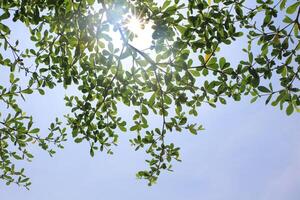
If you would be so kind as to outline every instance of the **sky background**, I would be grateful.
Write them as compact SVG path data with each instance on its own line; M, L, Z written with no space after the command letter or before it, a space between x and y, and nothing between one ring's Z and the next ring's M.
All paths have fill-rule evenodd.
M55 156L51 158L47 153L36 146L31 147L35 157L32 163L20 162L33 182L30 191L12 184L8 187L0 181L0 200L7 200L21 199L26 200L43 200L66 199L78 200L85 199L93 200L100 199L135 199L142 198L146 200L166 198L176 200L186 199L193 200L203 199L208 200L230 200L234 199L253 200L261 200L265 199L276 200L300 200L300 114L296 113L289 117L277 107L265 106L264 99L259 99L255 104L250 104L250 99L246 97L240 102L228 101L227 105L219 105L216 109L206 106L200 108L198 117L194 120L203 124L206 130L195 136L186 132L168 134L169 140L174 141L177 146L181 147L181 163L174 163L174 173L163 172L155 186L148 187L146 181L135 179L135 174L138 170L145 169L145 154L141 151L135 152L129 143L128 139L134 137L136 133L121 133L118 147L114 147L114 155L109 156L104 153L97 153L94 158L90 158L88 145L84 143L74 144L72 139L65 143L65 150L59 150ZM23 108L30 114L34 116L35 124L45 130L56 116L60 117L69 111L65 108L63 99L66 91L59 87L47 92L46 96L34 95L29 95L27 101L23 103ZM241 40L226 48L220 53L233 61L243 59L245 55L241 53L241 46L246 46L245 41ZM20 26L16 25L12 28L16 38L22 39L24 33ZM5 80L5 69L0 69L1 83ZM129 110L124 109L120 112L121 116L126 117ZM157 123L154 118L148 123ZM25 41L22 45L29 45Z

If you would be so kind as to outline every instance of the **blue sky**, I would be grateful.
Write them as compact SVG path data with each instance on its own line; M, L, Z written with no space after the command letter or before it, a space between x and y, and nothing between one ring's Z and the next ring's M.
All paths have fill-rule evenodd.
M193 200L203 199L208 200L224 200L241 199L245 200L260 199L280 200L284 199L293 200L300 200L300 122L300 114L295 112L291 117L285 116L285 112L271 106L265 106L263 99L251 105L249 98L245 97L241 102L234 102L230 101L224 106L220 105L216 109L206 106L200 108L199 115L195 120L203 124L206 130L195 137L187 132L169 134L168 138L181 147L182 163L174 163L174 173L164 172L155 186L148 187L145 181L135 179L135 172L145 168L145 154L141 151L135 152L127 140L134 137L134 133L121 133L119 146L114 149L114 156L109 156L103 153L97 153L93 159L89 155L89 147L85 144L75 144L70 139L66 144L64 150L59 150L53 158L49 157L47 153L37 147L32 147L35 157L32 163L19 163L26 167L27 175L31 177L33 184L30 191L15 185L7 187L4 183L0 182L0 200L7 200L21 199L26 200L38 200L69 199L76 200L87 199L91 200L102 199L135 199L142 198L146 200L166 198L176 200L186 199ZM64 105L63 99L66 92L59 87L47 92L46 96L32 95L23 103L24 109L35 117L36 125L46 130L50 122L57 116L61 116L68 111ZM245 56L241 52L241 45L247 45L241 42L237 42L233 45L223 50L222 54L235 60L241 60ZM21 39L23 33L19 26L13 27L17 39ZM119 115L126 117L129 110L124 108ZM1 75L6 73L0 68ZM151 122L156 123L154 117Z
M145 155L141 152L135 152L130 146L128 140L130 134L123 134L113 156L109 156L99 153L93 158L89 157L87 145L76 145L71 142L66 143L65 150L59 151L55 157L51 158L41 150L34 148L36 157L33 162L26 165L27 173L32 179L33 184L30 191L15 186L7 187L1 184L1 199L58 199L97 199L101 198L118 199L135 199L139 197L146 199L161 198L182 199L206 199L210 200L219 199L286 199L293 200L299 199L300 175L299 171L300 165L300 157L299 114L288 117L282 112L269 106L265 106L261 101L251 105L246 100L239 103L230 103L226 106L221 106L216 109L202 108L198 119L205 125L206 131L196 137L186 133L169 135L181 148L183 162L175 164L173 173L163 173L157 184L149 188L144 181L136 180L134 175L136 171L145 167L143 161ZM35 121L40 122L42 127L44 119L52 115L54 109L57 112L63 109L63 103L55 103L48 98L55 99L57 95L56 90L47 97L36 97L34 101L28 102L28 108L35 116L39 116ZM44 116L39 110L43 110Z

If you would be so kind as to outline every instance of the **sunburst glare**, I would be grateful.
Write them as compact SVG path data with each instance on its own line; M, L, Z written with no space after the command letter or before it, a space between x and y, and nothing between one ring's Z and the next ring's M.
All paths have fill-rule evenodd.
M153 30L152 28L153 24L152 22L143 20L141 17L134 15L129 15L125 18L124 23L124 28L125 28L130 31L133 36L132 44L136 47L140 49L146 49L150 47L152 42L152 36Z

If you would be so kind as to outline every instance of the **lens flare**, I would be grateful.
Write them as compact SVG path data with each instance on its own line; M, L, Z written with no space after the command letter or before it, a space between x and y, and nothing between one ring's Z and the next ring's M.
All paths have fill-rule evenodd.
M134 16L129 16L125 23L125 27L130 31L137 35L143 31L145 26L144 25L141 19L138 18Z
M134 15L130 15L126 17L124 21L124 28L131 32L134 36L132 42L132 44L138 48L142 48L143 49L148 48L151 46L152 40L152 35L153 31L152 26L153 24L144 20L141 18Z

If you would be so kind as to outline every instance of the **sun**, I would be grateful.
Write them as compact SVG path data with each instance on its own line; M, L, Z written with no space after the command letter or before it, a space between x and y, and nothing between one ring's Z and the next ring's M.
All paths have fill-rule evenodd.
M154 31L153 27L154 25L153 21L144 19L140 14L133 14L137 12L132 13L124 14L121 21L119 21L118 26L122 30L115 29L111 26L109 30L109 36L114 47L120 49L122 49L124 45L124 39L132 46L143 52L148 54L150 56L154 54L153 48L153 40L152 35ZM130 70L133 65L132 58L128 57L124 59L123 58L122 63L124 70ZM125 36L126 38L122 37Z
M139 17L129 15L125 21L124 26L126 28L135 34L141 33L145 27L144 24L141 19L137 18Z
M123 25L123 27L129 31L133 36L132 45L140 49L146 49L150 47L152 43L152 41L153 27L152 29L153 23L150 21L143 20L141 17L131 14L133 15L130 15L126 16Z

